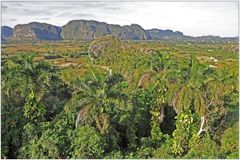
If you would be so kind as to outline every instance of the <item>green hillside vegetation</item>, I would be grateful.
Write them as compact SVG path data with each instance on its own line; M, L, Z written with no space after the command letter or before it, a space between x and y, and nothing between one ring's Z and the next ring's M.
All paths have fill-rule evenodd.
M57 42L47 42L3 45L2 50L2 92L1 111L2 129L1 158L31 158L35 159L94 158L110 159L133 158L196 158L230 158L239 159L239 121L238 112L239 108L238 63L238 43L184 43L147 41L124 41L112 36L104 36L90 42L65 41Z

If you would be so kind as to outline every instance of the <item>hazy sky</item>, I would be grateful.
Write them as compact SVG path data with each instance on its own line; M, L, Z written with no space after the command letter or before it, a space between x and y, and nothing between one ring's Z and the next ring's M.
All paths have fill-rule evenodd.
M186 35L198 36L207 35L232 36L238 36L238 2L2 2L2 25L7 25L13 27L17 24L21 24L28 23L33 21L44 22L60 26L64 25L69 21L75 19L80 19L95 20L105 22L112 24L128 25L133 23L141 25L145 29L157 28L162 29L169 29L181 31Z

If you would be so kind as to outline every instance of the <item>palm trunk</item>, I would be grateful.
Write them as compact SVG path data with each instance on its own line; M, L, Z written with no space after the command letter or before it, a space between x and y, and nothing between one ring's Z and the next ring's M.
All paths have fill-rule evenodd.
M199 130L197 134L198 137L203 131L207 131L204 129L203 129L205 122L205 117L203 117L205 116L201 117L201 125Z

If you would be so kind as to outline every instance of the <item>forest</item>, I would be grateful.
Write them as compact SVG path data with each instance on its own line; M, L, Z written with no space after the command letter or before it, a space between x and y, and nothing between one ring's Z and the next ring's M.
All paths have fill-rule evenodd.
M234 42L209 43L199 42L140 41L122 40L112 36L104 36L89 42L66 41L25 43L13 43L2 45L1 89L1 158L40 159L144 159L152 158L161 159L177 159L181 158L194 159L202 158L211 159L239 158L239 102L238 43Z

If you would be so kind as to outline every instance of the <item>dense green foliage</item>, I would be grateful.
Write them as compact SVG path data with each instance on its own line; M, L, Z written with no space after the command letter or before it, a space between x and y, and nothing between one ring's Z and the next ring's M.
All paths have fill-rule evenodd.
M102 53L95 54L91 47L89 55L79 55L84 61L84 72L77 76L72 76L66 83L66 71L72 71L81 70L72 66L64 69L53 66L46 60L41 60L33 54L15 56L7 59L2 68L2 100L1 105L2 131L1 158L134 158L239 158L238 127L238 73L227 67L213 68L207 63L199 61L196 54L182 58L159 49L146 53L126 42L124 48L118 48L111 45L97 46L97 50L103 49ZM101 39L92 43L91 46L101 45ZM103 39L105 41L111 41L111 38Z

